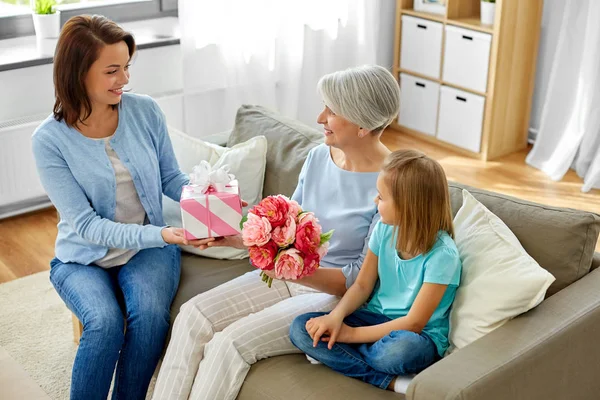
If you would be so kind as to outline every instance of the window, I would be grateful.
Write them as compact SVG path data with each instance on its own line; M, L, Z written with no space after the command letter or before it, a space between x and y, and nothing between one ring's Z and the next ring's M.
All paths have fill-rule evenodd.
M5 17L26 14L28 13L30 9L28 6L29 0L0 0L0 18Z
M61 12L61 22L63 23L72 16L82 14L102 14L118 22L138 20L166 16L177 16L177 0L57 0L57 7ZM30 16L35 0L0 0L0 39L34 34L33 23Z
M122 3L128 3L144 1L149 1L147 0L57 0L57 7L60 11L79 9L83 9L92 6L99 6L114 5ZM34 7L35 0L0 0L0 17L16 16L17 15L29 14Z

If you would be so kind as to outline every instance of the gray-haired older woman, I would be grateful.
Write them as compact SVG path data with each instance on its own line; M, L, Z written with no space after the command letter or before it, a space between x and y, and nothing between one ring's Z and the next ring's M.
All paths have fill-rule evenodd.
M316 121L324 127L325 143L311 150L303 166L293 198L305 209L313 211L319 219L324 231L335 229L328 252L315 274L295 281L274 281L269 289L258 276L259 270L251 272L195 297L183 305L174 325L171 338L154 393L154 399L235 399L252 363L267 357L300 352L289 340L289 327L295 317L306 312L331 310L355 279L365 256L370 232L379 218L373 198L377 195L376 182L383 161L390 152L380 141L381 134L399 111L399 86L390 72L380 66L362 66L323 76L317 85L325 106ZM226 246L243 247L241 237L230 237L219 240L209 239L202 246Z

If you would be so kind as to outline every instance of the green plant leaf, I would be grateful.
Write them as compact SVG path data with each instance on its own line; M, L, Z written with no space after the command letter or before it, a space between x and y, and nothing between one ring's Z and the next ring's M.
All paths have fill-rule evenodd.
M240 229L243 229L243 224L248 220L248 216L246 215L245 217L244 215L240 222Z
M37 14L46 15L55 13L54 7L57 3L56 4L56 0L35 0L35 7L34 12Z
M334 230L331 230L321 235L320 245L322 245L330 240L334 232Z

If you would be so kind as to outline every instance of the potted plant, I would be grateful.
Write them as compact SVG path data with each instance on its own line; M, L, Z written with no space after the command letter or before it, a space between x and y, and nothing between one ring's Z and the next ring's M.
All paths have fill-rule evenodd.
M481 0L481 23L487 25L493 25L494 21L495 13L495 0Z
M38 38L55 38L59 36L60 28L60 11L55 9L56 4L56 0L34 0L33 19L35 31Z

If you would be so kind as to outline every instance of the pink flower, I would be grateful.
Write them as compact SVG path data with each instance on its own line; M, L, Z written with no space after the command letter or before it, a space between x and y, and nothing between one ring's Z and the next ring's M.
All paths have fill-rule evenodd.
M304 269L302 275L302 277L310 275L312 275L316 270L319 266L320 256L316 253L311 254L305 255L304 260Z
M295 280L302 276L304 268L304 262L301 252L294 248L292 248L281 251L275 261L275 273L279 279L284 279Z
M294 200L292 200L287 197L283 195L277 195L277 197L279 197L283 199L287 202L289 208L288 215L291 216L297 221L299 215L302 211L302 209L298 202Z
M329 245L329 242L325 242L324 244L319 247L318 247L316 251L319 257L319 259L321 259L327 254Z
M318 219L310 211L300 216L296 230L296 236L295 247L306 254L314 253L320 245L321 237L321 227L318 222Z
M271 231L272 229L268 219L264 217L261 217L249 212L247 221L244 222L242 232L242 237L244 245L249 247L252 246L264 246L271 238Z
M281 226L285 224L289 210L288 202L284 199L277 196L268 196L262 200L259 204L253 207L249 212L267 218L273 228Z
M249 254L252 265L262 270L274 270L274 261L279 249L276 243L271 240L262 246L251 246L249 249Z
M284 248L290 245L294 242L296 234L296 225L295 218L288 215L285 225L274 228L272 232L272 238L275 243L280 247Z

